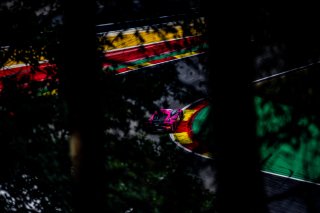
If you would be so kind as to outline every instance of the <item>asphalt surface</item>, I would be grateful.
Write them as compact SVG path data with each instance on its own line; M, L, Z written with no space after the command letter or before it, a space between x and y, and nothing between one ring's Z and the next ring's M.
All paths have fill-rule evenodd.
M273 175L264 173L263 178L264 176L265 191L267 195L268 199L269 205L268 205L270 213L313 213L320 212L320 186L310 183L303 182Z

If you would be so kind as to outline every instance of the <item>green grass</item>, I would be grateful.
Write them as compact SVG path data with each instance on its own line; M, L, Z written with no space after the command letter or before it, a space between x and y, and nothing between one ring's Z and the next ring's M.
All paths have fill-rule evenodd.
M308 181L320 182L320 118L318 114L304 111L288 105L275 103L269 100L264 100L263 98L256 96L254 100L255 101L257 121L257 142L260 143L261 163L262 170ZM206 127L203 125L209 111L210 107L205 107L196 115L192 127L192 131L197 134L201 131L205 131Z

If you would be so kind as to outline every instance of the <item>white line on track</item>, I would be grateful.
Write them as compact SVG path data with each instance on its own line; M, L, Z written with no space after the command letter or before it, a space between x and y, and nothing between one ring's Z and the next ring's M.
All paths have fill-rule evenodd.
M262 170L261 171L261 172L272 175L284 178L293 180L306 183L312 184L320 186L320 183L318 183L314 182L301 179L288 176L277 174L275 173Z
M173 22L168 22L159 24L149 25L142 26L134 28L130 28L123 30L117 30L102 32L96 33L99 35L103 35L105 34L107 36L116 36L120 33L124 34L122 35L131 34L137 31L142 32L147 32L149 28L150 29L154 28L156 26L162 26L164 25L176 27L180 27L182 26L181 22L183 21L177 21ZM202 19L200 20L204 21L204 17L200 17L197 19ZM97 25L100 26L107 26L107 24L103 24L105 25ZM190 24L190 26L193 26L193 24ZM111 25L113 24L108 24Z
M256 84L254 83L258 83L265 80L271 79L275 77L281 76L286 74L289 73L297 71L302 71L307 68L314 65L319 64L320 62L317 62L313 63L303 66L289 70L279 73L273 75L258 79L252 82L252 83Z

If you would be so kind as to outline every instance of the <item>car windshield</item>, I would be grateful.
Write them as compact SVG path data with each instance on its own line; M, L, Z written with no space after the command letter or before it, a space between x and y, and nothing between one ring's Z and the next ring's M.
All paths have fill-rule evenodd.
M154 115L153 119L156 120L164 120L167 116L167 114L166 114L161 111L157 111Z
M177 112L177 110L172 110L171 114L170 115L172 116L176 114Z

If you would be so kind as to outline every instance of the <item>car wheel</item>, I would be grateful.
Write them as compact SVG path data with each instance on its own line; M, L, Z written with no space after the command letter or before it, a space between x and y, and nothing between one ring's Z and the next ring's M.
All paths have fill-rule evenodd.
M174 123L173 125L172 123L171 128L171 132L174 132L176 128Z
M181 121L182 120L184 115L183 116L183 112L181 112L180 117Z

